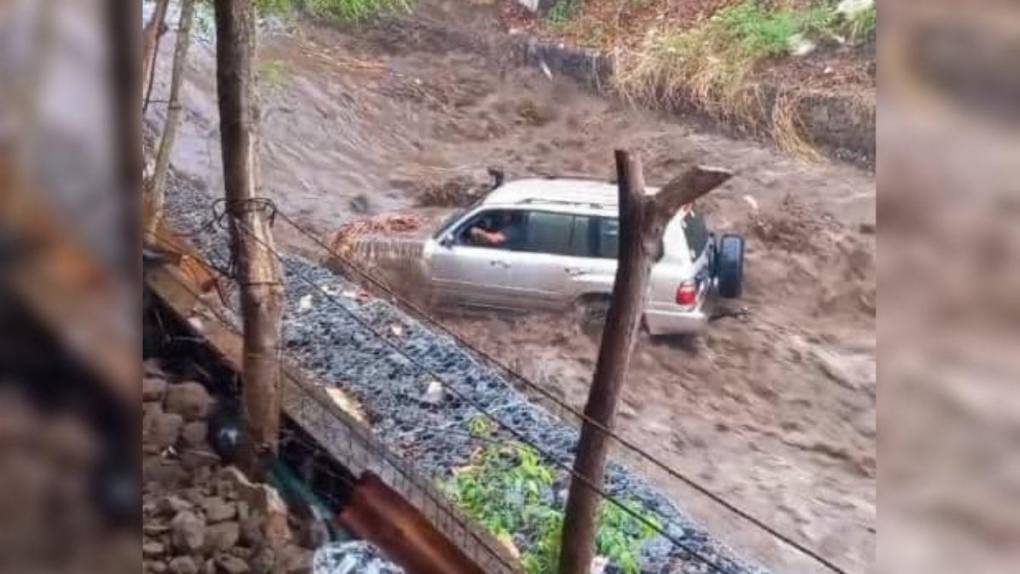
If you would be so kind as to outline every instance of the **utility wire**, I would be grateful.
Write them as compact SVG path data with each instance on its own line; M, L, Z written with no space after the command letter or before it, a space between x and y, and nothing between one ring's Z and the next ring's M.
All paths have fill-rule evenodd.
M516 567L507 561L501 552L493 550L489 543L480 536L472 525L466 523L457 513L450 510L446 500L439 500L428 485L421 484L417 475L425 475L412 462L372 443L355 432L358 441L370 450L383 458L386 462L406 479L417 486L432 503L482 546L489 555L493 557L511 572L516 572ZM241 336L233 322L225 317L188 284L174 276L170 275L177 284L187 291L204 307L212 313L213 318L236 335ZM292 385L328 412L335 406L328 403L322 398L300 385ZM325 474L334 476L353 489L357 485L345 477L337 476L333 473L326 472ZM316 444L315 447L323 450L328 455L329 451Z
M440 375L430 368L421 364L413 357L381 333L370 323L349 309L338 299L302 273L294 273L297 277L316 290L386 345L418 367L432 378L445 382L444 387L484 416L494 422L512 435L520 442L532 448L553 464L566 472L605 500L612 503L623 511L685 552L691 557L695 558L721 574L727 574L727 571L699 552L670 534L661 527L592 483L588 478L578 473L571 467L559 461L557 457L535 443L501 419L488 412L484 407L450 384ZM287 265L284 258L275 248L260 239L247 225L233 217L233 224L274 255L282 264Z
M436 319L429 313L392 290L389 286L363 269L354 261L333 249L320 238L285 213L277 209L275 214L351 270L393 299L401 307L411 310L413 314L425 320L430 326L435 327L488 362L584 422L589 424L621 445L648 461L673 478L680 481L724 508L767 533L776 539L817 562L836 574L848 574L843 569L821 555L720 496L701 484L665 463L647 451L567 403L552 393L465 339Z

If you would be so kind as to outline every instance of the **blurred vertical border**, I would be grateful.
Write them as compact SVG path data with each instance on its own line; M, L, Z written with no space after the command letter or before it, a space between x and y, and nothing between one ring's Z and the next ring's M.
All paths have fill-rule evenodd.
M134 39L141 31L141 2L106 2L98 0L8 0L0 5L0 360L0 572L137 572L140 567L140 468L141 252L137 237L141 182L140 96L135 95L140 58Z
M885 573L1017 573L1020 563L1020 4L1013 2L935 2L880 2L878 167L879 273L879 571Z

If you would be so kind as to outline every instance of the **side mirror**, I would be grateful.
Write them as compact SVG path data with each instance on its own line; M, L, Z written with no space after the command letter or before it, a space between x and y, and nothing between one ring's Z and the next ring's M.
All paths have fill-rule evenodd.
M438 242L440 246L445 247L443 248L448 248L452 247L453 243L453 239L451 235L447 234L440 238Z

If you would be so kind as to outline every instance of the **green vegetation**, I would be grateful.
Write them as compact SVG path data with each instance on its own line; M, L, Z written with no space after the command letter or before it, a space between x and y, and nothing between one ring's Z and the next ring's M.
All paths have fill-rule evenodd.
M769 124L776 140L782 147L802 155L817 157L810 146L799 136L792 107L798 104L799 98L794 89L780 86L780 94L773 98L764 98L752 76L763 62L786 57L799 45L821 42L859 42L869 37L876 27L875 6L849 17L839 12L833 3L825 1L801 8L755 0L744 0L739 3L719 10L715 15L691 28L682 30L667 27L652 31L640 48L621 54L616 80L618 89L626 98L663 103L667 105L681 103L692 104L723 120L743 119L745 125ZM772 109L765 109L766 101L771 101Z
M549 23L555 25L564 25L570 22L575 16L579 8L581 0L560 0L545 14L545 20Z
M353 22L361 21L379 13L409 11L413 6L413 0L256 0L256 5L262 14L287 15L300 10L317 17L332 18L342 21Z
M494 444L477 453L472 465L460 471L441 487L466 514L481 524L499 539L511 543L514 535L520 535L532 542L520 558L527 574L553 574L557 568L564 513L552 505L552 489L555 479L554 470L543 464L538 453L529 446ZM644 544L655 534L655 530L614 504L606 503L602 508L597 543L598 552L629 574L640 573L639 556ZM472 434L487 437L491 430L487 423L474 420L469 424ZM658 528L660 523L638 511L637 505L627 506Z

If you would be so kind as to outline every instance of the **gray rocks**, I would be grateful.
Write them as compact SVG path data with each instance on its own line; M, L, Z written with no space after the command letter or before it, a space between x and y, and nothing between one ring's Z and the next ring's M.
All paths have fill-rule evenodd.
M217 497L208 497L203 501L202 505L207 522L211 524L221 522L232 519L236 517L236 507L234 504Z
M176 443L180 435L181 429L184 424L184 420L181 415L172 413L165 413L158 409L154 409L147 418L147 423L144 428L151 443L162 449L172 446Z
M171 560L168 566L169 572L172 574L198 574L199 568L194 558L190 556L179 556Z
M145 377L142 382L142 400L145 402L162 401L166 392L167 384L165 380L161 378L151 377Z
M321 380L342 382L343 390L362 401L366 410L373 415L373 433L385 444L399 451L414 444L414 459L408 464L424 477L445 479L457 468L467 464L478 445L470 433L470 423L478 414L475 404L495 414L519 435L543 447L558 462L569 466L577 443L577 432L561 420L529 401L502 373L447 337L418 322L387 301L343 296L344 292L358 291L357 286L317 264L298 256L283 256L282 260L286 283L285 344L289 355ZM606 490L652 511L672 537L700 554L712 557L720 573L742 574L764 571L740 560L677 509L664 495L651 488L643 477L611 461L606 471ZM213 262L229 262L226 232L206 226L209 200L200 190L181 186L170 200L170 218L182 232L191 233L198 249ZM642 568L646 571L682 571L699 568L688 551L657 537L642 552ZM437 379L430 371L440 374L444 398L438 405L425 400L429 382ZM552 493L567 487L567 472L559 472ZM238 497L250 504L253 517L260 512L250 500L257 493L248 487L246 497ZM513 438L509 432L496 428L493 438L497 440ZM315 304L299 312L301 302L311 296ZM339 295L334 298L323 299L320 289ZM523 534L522 547L537 542ZM236 306L237 290L227 293ZM606 570L613 573L618 565L611 564Z
M235 522L224 522L206 527L205 534L205 540L206 548L211 551L228 551L238 543L240 533L239 524Z
M178 513L170 523L171 533L171 543L175 550L182 553L195 553L202 549L205 539L205 523L200 517L191 511L186 510Z
M181 439L184 446L190 448L201 448L205 447L208 424L204 421L194 421L184 425L181 431Z
M238 557L227 554L220 554L215 559L215 564L218 571L224 574L247 574L250 569L247 563Z
M209 415L214 404L214 400L210 396L202 384L195 382L187 382L171 385L167 388L164 408L167 412L179 414L187 420L192 421L203 419Z
M161 543L155 542L147 542L142 545L142 555L146 558L153 558L161 556L165 553L165 547Z

